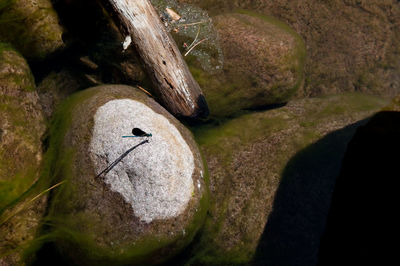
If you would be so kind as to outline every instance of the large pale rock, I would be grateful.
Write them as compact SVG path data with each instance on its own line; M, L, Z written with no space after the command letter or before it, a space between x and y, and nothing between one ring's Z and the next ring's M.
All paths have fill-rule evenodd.
M224 56L223 70L218 73L210 74L193 65L191 69L195 77L202 86L211 109L211 113L218 116L228 116L240 110L287 102L296 92L303 83L303 67L305 56L305 49L304 44L300 36L286 25L273 18L249 12L221 14L212 19L219 36L219 40Z
M136 88L116 85L106 85L89 89L77 94L67 101L56 115L52 132L53 139L50 144L57 156L53 164L58 168L54 177L69 181L54 197L49 219L53 221L57 245L76 264L83 265L101 258L103 264L153 263L162 261L173 255L189 243L202 224L207 206L207 194L206 175L201 156L190 132L151 98ZM145 138L121 138L125 135L131 135L131 130L136 127L152 134L148 141L131 152L106 174L96 177L104 169L130 148L142 142Z
M0 265L19 265L23 263L22 254L36 235L40 220L45 210L46 198L42 197L33 204L28 204L29 200L25 193L39 177L39 169L42 159L42 144L41 139L44 133L45 127L38 96L35 90L35 85L33 77L25 60L9 46L0 43ZM25 211L19 213L15 212L22 209Z
M50 0L4 0L0 5L0 41L12 43L27 59L39 60L56 51L64 46L62 38L63 29L59 24L59 20L57 15L53 8Z
M255 265L315 265L316 261L320 238L323 232L333 189L347 143L351 138L357 126L366 118L386 104L385 100L360 94L347 94L336 96L291 101L284 107L277 109L244 115L217 126L206 125L195 129L195 136L207 161L210 173L210 214L203 229L200 240L189 255L191 265L226 265L247 264L253 257Z

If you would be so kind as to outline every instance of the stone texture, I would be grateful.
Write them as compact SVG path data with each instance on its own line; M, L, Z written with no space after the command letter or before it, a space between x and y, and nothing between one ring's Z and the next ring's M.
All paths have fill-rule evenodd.
M215 116L229 116L240 110L287 102L303 84L303 66L305 54L305 49L302 39L292 30L287 25L272 18L249 12L221 14L212 19L219 36L219 41L223 51L224 59L223 70L218 73L210 74L192 65L191 70L203 89L212 112Z
M36 235L39 223L45 209L46 197L42 197L34 204L27 204L29 199L20 197L36 182L39 176L39 168L42 161L42 144L41 139L45 130L44 121L35 87L34 79L24 58L9 46L0 43L0 265L23 265L22 254ZM17 210L24 211L16 214Z
M53 200L49 219L54 222L54 233L57 237L55 242L59 248L74 264L81 265L94 262L101 258L101 264L154 263L162 261L175 254L190 242L203 223L207 205L207 195L206 174L198 148L189 131L152 99L136 88L119 85L105 85L82 91L66 101L55 116L51 133L50 147L54 155L52 164L55 169L51 176L56 179L69 180ZM142 138L122 138L123 135L130 135L133 127L138 127L153 134L148 143L141 145L130 153L107 174L95 177L105 168L129 148L141 142Z
M135 215L142 221L149 223L154 220L164 220L178 216L185 210L194 190L192 176L194 169L194 155L177 129L164 117L156 113L152 109L137 101L125 99L109 101L98 109L94 118L93 136L90 145L90 151L94 165L96 165L96 172L100 173L107 165L114 161L123 153L143 140L139 138L126 138L121 140L122 135L130 135L131 130L136 127L148 132L154 132L154 136L149 138L149 143L139 148L139 155L134 152L130 153L124 161L129 163L116 165L104 178L106 183L110 185L112 190L122 195L125 201L131 205ZM101 163L102 158L106 158L107 164Z
M1 130L0 155L0 181L2 184L0 191L0 209L17 198L31 186L38 177L38 169L42 159L42 146L41 139L45 131L45 127L41 107L39 103L39 98L35 90L35 85L33 77L27 64L24 58L22 57L9 46L0 43L0 126Z
M74 72L67 69L63 69L60 71L54 71L49 74L38 84L37 89L40 99L40 103L42 107L44 116L48 119L50 119L58 105L64 100L72 93L85 88L89 85L89 82L81 76L74 73Z
M12 43L27 59L38 60L42 59L60 49L64 46L62 38L63 30L59 23L57 15L53 8L50 0L5 0L2 8L0 5L0 41Z

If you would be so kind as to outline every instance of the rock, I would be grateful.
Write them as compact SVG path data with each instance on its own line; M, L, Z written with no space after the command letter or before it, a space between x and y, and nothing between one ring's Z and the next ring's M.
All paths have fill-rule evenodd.
M210 175L210 211L199 241L188 255L190 265L227 265L247 263L254 257L253 263L261 265L315 265L317 257L319 239L323 232L330 201L330 197L346 146L358 124L353 124L367 117L387 103L383 99L359 94L347 94L329 97L305 99L292 101L282 108L244 115L217 126L206 125L195 129L195 135L208 164Z
M240 110L287 102L296 92L303 83L303 67L305 56L305 48L301 37L283 23L275 19L249 12L221 14L212 19L219 35L224 57L223 73L209 74L192 65L191 70L203 89L210 107L211 113L217 116L228 116Z
M400 93L400 79L398 74L400 67L399 53L400 41L399 27L400 19L400 6L398 1L394 0L385 1L377 0L361 1L340 0L326 1L310 0L299 2L287 0L266 1L262 0L245 0L241 1L221 0L211 0L207 1L195 0L178 0L178 2L195 4L207 9L213 16L241 8L273 16L286 23L303 37L305 41L307 50L307 57L305 65L306 82L302 94L306 96L312 96L355 91L361 91L389 97L393 97Z
M37 89L40 98L40 102L42 106L45 117L49 120L57 106L71 94L76 91L88 87L89 83L85 79L78 75L67 69L64 69L58 72L54 71L48 75L38 84Z
M0 117L1 138L0 147L0 181L2 184L0 187L0 209L13 201L29 188L38 179L38 171L42 158L42 147L41 138L44 133L45 127L41 107L39 103L39 98L35 90L35 86L34 79L26 62L21 56L10 47L0 43L0 111Z
M28 204L25 196L21 199L21 195L25 195L28 190L35 183L39 176L40 165L42 160L42 144L41 139L45 131L45 127L38 96L35 90L35 83L28 65L25 60L9 46L0 43L0 255L0 265L20 265L22 261L21 257L24 250L35 236L37 231L40 219L45 209L46 198L41 198L34 205ZM21 207L25 205L24 212L16 214L13 212Z
M59 20L57 15L53 8L50 0L5 0L0 6L0 41L12 43L27 59L34 60L38 60L43 59L50 54L62 48L64 45L62 38L63 30L59 24Z
M37 239L42 219L45 213L47 204L48 196L44 194L32 201L40 192L37 185L30 190L28 195L24 197L10 207L1 211L0 216L0 266L26 265L31 258L25 253L29 253L31 249L35 250L34 246L38 244Z
M54 197L49 218L54 224L54 232L59 249L77 265L87 265L100 258L103 264L123 264L154 263L162 261L175 254L189 243L203 223L208 204L206 174L198 148L189 131L152 99L138 89L120 85L104 85L81 91L65 102L55 116L51 136L55 136L50 143L54 153L53 178L69 181ZM149 142L143 143L125 157L107 173L96 177L104 169L113 162L122 154L145 139ZM152 134L152 138L121 138L125 135L132 135L131 130L136 127Z

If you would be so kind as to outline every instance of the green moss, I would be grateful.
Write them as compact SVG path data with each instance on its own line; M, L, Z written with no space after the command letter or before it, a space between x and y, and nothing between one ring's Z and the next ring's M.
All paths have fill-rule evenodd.
M19 52L14 49L9 43L4 43L0 42L0 63L3 67L4 65L8 68L14 69L18 69L18 71L9 71L4 73L0 76L0 80L4 86L12 87L16 87L16 89L27 91L35 91L35 84L33 75L26 61Z
M40 60L45 58L49 54L62 47L63 47L63 42L61 37L62 33L62 29L58 24L58 18L56 12L51 8L48 7L51 6L50 1L40 1L40 3L31 3L31 1L21 0L9 0L4 3L2 9L0 5L0 41L3 41L11 43L28 59Z

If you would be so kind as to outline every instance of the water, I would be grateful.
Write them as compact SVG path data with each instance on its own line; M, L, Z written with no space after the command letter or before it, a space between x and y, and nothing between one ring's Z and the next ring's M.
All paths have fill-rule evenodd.
M222 50L219 44L219 40L217 32L214 27L212 20L206 11L193 5L187 4L182 4L178 3L174 0L150 0L159 13L161 18L167 29L171 34L176 42L183 56L193 56L202 69L210 73L214 73L223 68L223 55ZM175 20L170 16L165 8L169 8L176 12L181 17L179 20Z

